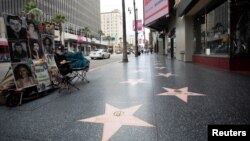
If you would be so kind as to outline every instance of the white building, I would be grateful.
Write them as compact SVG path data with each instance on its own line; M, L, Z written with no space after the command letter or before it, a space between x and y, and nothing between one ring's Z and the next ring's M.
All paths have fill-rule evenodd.
M122 24L122 17L121 12L117 9L114 10L110 12L101 13L101 29L105 35L103 36L112 36L110 37L115 38L115 41L112 43L119 43L119 38L122 37L123 37Z
M130 45L131 44L135 45L135 35L130 35L128 36L127 37L127 41Z

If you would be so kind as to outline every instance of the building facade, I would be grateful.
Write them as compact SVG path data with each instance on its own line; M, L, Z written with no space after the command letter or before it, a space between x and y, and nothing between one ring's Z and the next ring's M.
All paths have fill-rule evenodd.
M76 33L77 29L87 27L95 34L97 35L97 30L101 29L100 20L100 0L93 0L89 1L81 0L76 0L72 1L66 0L34 0L38 5L38 6L43 12L43 16L42 21L50 21L52 16L59 13L65 15L67 19L67 21L65 24L65 31L69 31L69 29L70 29L72 33ZM0 11L3 15L4 13L8 14L23 15L22 10L25 4L31 0L1 0L0 3Z
M192 62L201 64L213 67L225 69L235 71L249 71L250 69L250 25L250 8L249 10L250 2L247 0L238 0L234 1L230 0L208 1L193 1L195 0L187 2L183 1L180 2L180 6L177 7L177 14L176 29L183 29L182 34L184 33L184 38L179 38L176 36L177 43L183 42L185 38L187 45L183 49L187 52L185 59ZM179 26L184 23L185 26ZM192 50L192 52L188 52L186 51ZM188 34L191 32L193 34ZM175 32L178 34L178 31Z
M82 50L87 56L92 49L93 48L100 47L98 39L99 37L98 32L101 28L100 7L100 0L93 0L89 1L83 0L76 0L72 1L66 0L34 0L37 4L39 8L43 11L43 14L38 20L42 22L51 22L53 16L57 14L61 14L65 16L67 20L63 25L62 43L70 50L73 48L77 48L77 50ZM32 0L0 0L0 16L2 16L5 14L11 14L20 16L24 16L23 10L25 5ZM90 34L87 38L83 33L79 31L82 29L86 27L90 28ZM58 27L56 27L55 36L55 46L59 45L59 36ZM1 29L1 35L6 35L5 30Z
M120 11L116 9L117 10L114 10L110 12L101 13L101 28L105 35L106 36L112 36L110 37L115 38L115 40L119 40L120 37L123 37L122 26L122 16Z
M155 20L146 26L155 30L159 33L159 37L156 38L156 43L152 45L157 47L154 48L158 53L166 55L166 54L170 54L171 58L175 58L178 60L186 62L192 62L218 68L236 71L250 71L250 19L250 4L249 0L218 0L214 1L208 0L169 0L169 14L166 15Z

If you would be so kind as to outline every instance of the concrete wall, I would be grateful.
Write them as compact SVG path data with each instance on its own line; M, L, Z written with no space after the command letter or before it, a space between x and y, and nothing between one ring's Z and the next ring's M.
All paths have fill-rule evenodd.
M176 24L176 59L187 62L185 61L192 61L192 57L194 48L194 42L193 25L193 21L192 17L179 17L175 20L177 21ZM181 53L185 52L184 53L184 54Z
M176 24L176 59L179 60L184 61L185 61L185 59L183 60L183 59L180 53L183 51L185 51L186 41L186 34L185 19L183 18L177 18L176 21L177 19Z
M192 56L194 52L194 43L195 45L194 38L193 19L192 17L185 17L186 29L186 39L185 54L185 61L192 61Z
M155 47L157 43L158 33L156 32L152 32L152 43L153 49Z
M164 55L163 44L163 39L162 38L158 38L158 42L159 50L158 54Z

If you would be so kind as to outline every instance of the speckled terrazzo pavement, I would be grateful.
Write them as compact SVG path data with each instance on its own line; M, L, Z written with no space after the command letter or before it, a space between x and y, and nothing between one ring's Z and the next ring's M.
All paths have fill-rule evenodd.
M128 63L115 63L109 64L88 73L89 83L76 82L81 91L73 90L71 94L54 92L47 96L25 103L21 106L13 108L9 108L4 106L0 106L0 140L3 141L51 141L73 140L76 141L97 141L101 140L120 141L200 141L207 140L207 126L211 124L250 124L250 76L206 67L190 63L185 63L174 60L170 60L163 56L157 55L141 55L140 57L130 59Z

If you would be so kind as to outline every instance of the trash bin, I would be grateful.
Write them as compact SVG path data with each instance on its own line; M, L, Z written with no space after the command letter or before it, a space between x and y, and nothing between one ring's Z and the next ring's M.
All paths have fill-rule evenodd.
M210 55L210 48L206 48L206 55Z
M181 59L181 61L185 61L185 51L180 51Z

